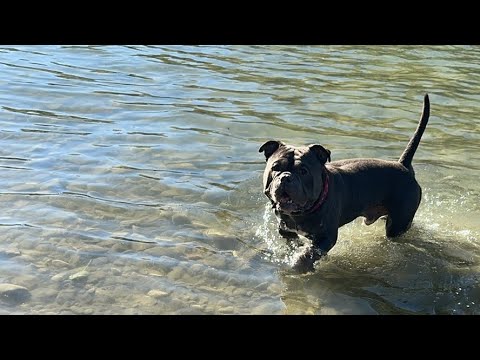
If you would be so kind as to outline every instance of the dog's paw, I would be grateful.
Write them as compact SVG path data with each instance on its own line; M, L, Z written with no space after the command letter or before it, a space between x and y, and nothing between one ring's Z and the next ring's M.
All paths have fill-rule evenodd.
M315 268L314 267L314 263L321 258L325 254L320 250L311 248L307 250L296 259L292 268L296 272L304 274L305 273L314 272Z

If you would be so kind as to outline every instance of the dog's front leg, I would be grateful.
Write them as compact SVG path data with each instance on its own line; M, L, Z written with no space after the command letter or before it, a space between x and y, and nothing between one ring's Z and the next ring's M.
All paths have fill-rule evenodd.
M279 227L279 234L284 238L290 241L298 240L299 238L298 234L297 233L282 229L282 227Z
M312 246L299 256L293 267L294 270L301 273L314 272L314 263L322 257L326 255L329 250L335 245L337 239L338 233L338 229L337 231L333 231L329 234L319 234L307 235L306 237L312 241Z
M288 218L286 219L285 219L281 217L279 219L279 226L278 230L280 235L286 239L290 241L296 240L300 240L298 234L294 231L295 227L295 223L291 222Z
M324 253L316 247L312 246L305 251L305 252L300 255L293 266L293 270L300 273L314 272L314 263L318 260L323 256L326 255L326 252Z

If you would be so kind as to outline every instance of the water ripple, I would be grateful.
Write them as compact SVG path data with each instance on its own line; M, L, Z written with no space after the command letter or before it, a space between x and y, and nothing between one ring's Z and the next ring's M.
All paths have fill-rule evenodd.
M2 215L0 222L0 282L25 286L32 295L28 302L6 306L0 301L1 313L270 314L479 314L480 246L478 171L480 167L479 114L480 46L56 46L0 46L1 87L0 102L0 152ZM288 270L291 249L281 240L260 183L265 162L257 148L271 138L294 144L321 143L332 151L332 159L355 157L398 159L416 126L421 111L422 97L428 91L431 102L431 118L414 160L415 173L423 189L423 199L410 232L397 243L385 240L383 222L365 228L359 219L341 229L337 245L313 275L299 276Z

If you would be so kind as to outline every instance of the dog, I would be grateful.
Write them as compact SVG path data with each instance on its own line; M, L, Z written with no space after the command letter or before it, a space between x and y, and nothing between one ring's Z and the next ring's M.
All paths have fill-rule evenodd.
M299 240L299 234L311 240L312 246L298 258L292 269L302 273L314 271L314 263L323 256L337 243L338 228L361 216L365 217L364 222L368 225L373 224L379 217L386 216L386 237L393 238L400 236L410 228L415 214L421 201L422 190L415 178L412 160L428 122L430 111L429 96L425 94L422 114L416 130L398 161L390 161L370 158L348 159L330 162L331 151L318 144L297 147L274 140L265 143L258 149L265 154L266 164L263 176L264 193L270 200L279 221L279 234L289 240Z

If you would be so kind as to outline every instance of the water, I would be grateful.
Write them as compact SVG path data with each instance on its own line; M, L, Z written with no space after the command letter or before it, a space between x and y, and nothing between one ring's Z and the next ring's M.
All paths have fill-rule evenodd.
M480 314L480 216L478 175L480 168L480 47L454 46L222 46L4 46L0 48L0 204L0 283L26 287L22 297L4 296L0 301L0 314ZM353 157L398 158L417 125L425 92L431 95L431 119L413 162L424 196L411 230L395 243L386 239L382 220L367 228L361 218L341 228L337 244L312 275L294 275L285 262L285 244L275 230L275 220L262 191L261 178L265 161L257 149L268 139L280 139L292 144L320 143L332 151L332 160Z

